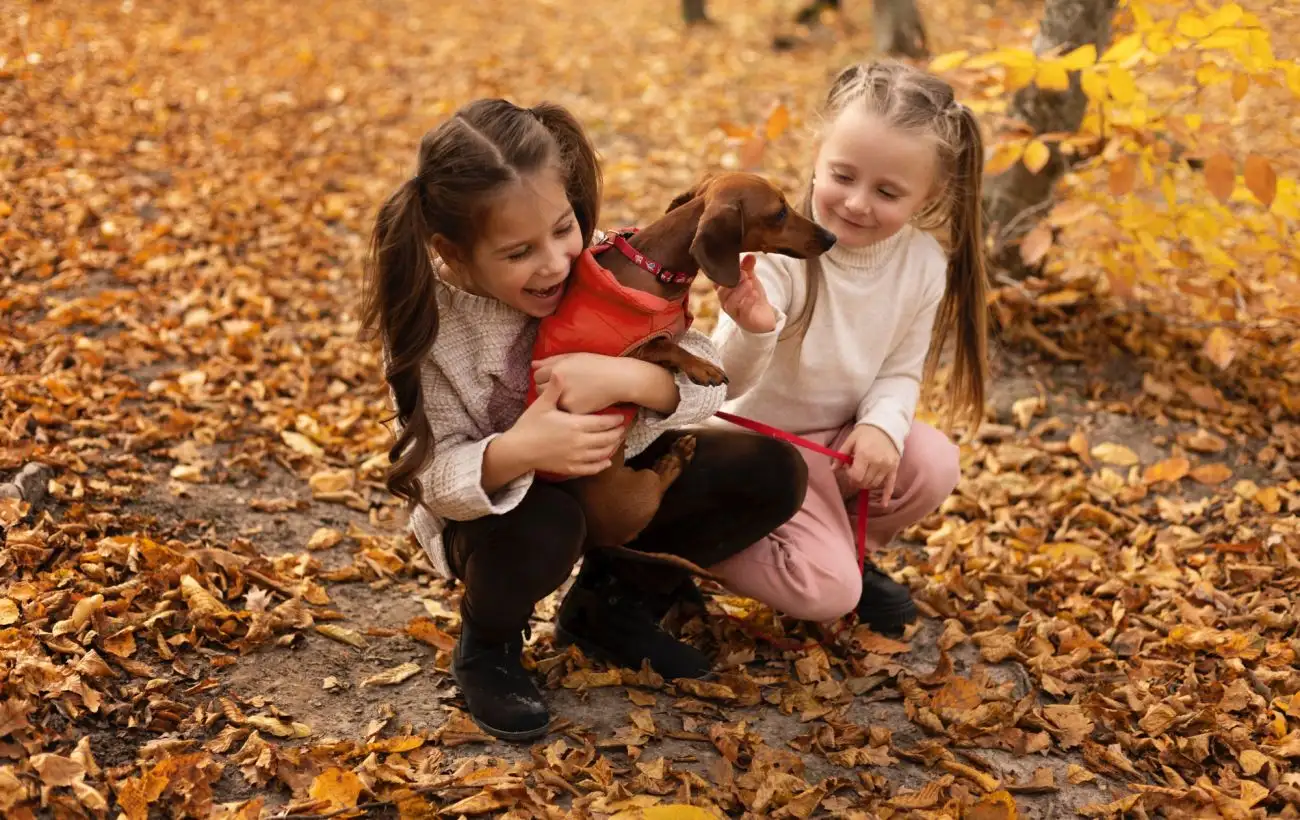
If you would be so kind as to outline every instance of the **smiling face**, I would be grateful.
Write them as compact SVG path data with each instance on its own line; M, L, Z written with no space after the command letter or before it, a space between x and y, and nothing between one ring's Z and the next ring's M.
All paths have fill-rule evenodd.
M452 260L456 255L453 249L443 255L450 264L459 284L478 295L494 298L531 316L541 318L552 314L559 304L572 263L582 250L583 242L573 209L566 195L563 178L558 170L549 168L538 172L526 174L505 186L486 203L484 227L469 257Z
M861 105L848 105L832 122L821 145L816 162L813 201L816 215L820 223L835 234L842 246L850 248L865 247L893 236L935 195L938 169L938 152L934 137L896 129Z

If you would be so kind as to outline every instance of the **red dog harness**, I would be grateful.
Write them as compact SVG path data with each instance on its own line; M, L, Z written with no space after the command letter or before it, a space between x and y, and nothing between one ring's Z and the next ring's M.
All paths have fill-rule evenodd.
M675 338L686 331L692 322L688 308L689 294L675 301L623 286L616 280L611 272L596 261L595 255L616 246L608 240L595 248L586 250L576 259L562 299L555 313L541 320L532 353L534 361L564 353L585 352L621 357L654 338ZM631 424L638 409L634 405L623 404L604 409L601 414L616 413L623 415L625 427ZM531 406L539 394L534 370L530 375L526 406ZM659 269L653 272L662 279L664 275L673 276L632 249L644 261L639 265L649 271L648 263ZM550 481L563 480L562 476L538 472L537 477Z

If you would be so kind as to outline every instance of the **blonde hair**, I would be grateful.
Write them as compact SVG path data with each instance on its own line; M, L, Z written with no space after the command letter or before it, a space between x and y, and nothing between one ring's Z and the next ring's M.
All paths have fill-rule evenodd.
M969 417L975 427L982 420L988 376L987 347L987 275L984 250L982 195L984 148L978 121L970 109L956 101L953 88L942 79L902 63L889 61L854 65L841 71L832 83L821 109L822 120L829 125L850 105L860 105L892 127L902 131L932 135L938 152L940 194L930 199L914 217L916 227L927 232L947 228L950 250L946 289L936 319L925 367L925 380L931 380L950 336L955 339L954 368L948 381L949 417ZM820 260L806 260L807 298L803 309L782 334L783 338L805 335L823 282ZM813 181L810 176L800 210L811 218Z

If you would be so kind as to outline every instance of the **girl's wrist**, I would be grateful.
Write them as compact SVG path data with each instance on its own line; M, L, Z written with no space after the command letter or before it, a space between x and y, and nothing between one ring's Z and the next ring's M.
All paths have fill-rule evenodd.
M632 366L627 369L627 378L625 390L627 402L646 408L665 415L670 415L676 408L680 399L678 388L672 372L658 365L634 359L624 359Z

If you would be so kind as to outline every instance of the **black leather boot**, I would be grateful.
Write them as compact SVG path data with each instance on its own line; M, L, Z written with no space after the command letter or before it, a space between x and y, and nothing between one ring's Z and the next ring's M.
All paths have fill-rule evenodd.
M560 645L575 644L590 656L627 668L640 670L643 660L648 660L653 670L666 679L707 677L711 672L711 661L702 652L674 638L660 626L660 622L668 608L663 595L654 595L618 579L608 559L596 551L584 557L578 576L561 604L557 619L556 640Z
M519 634L506 641L496 642L482 640L468 621L462 620L461 633L453 654L452 670L474 722L486 732L500 738L513 741L527 741L544 735L551 720L539 689L531 676L522 666L523 635Z
M856 609L860 622L868 625L876 632L890 636L896 636L902 633L904 627L918 617L918 611L907 587L896 582L867 559L864 569L862 593Z

